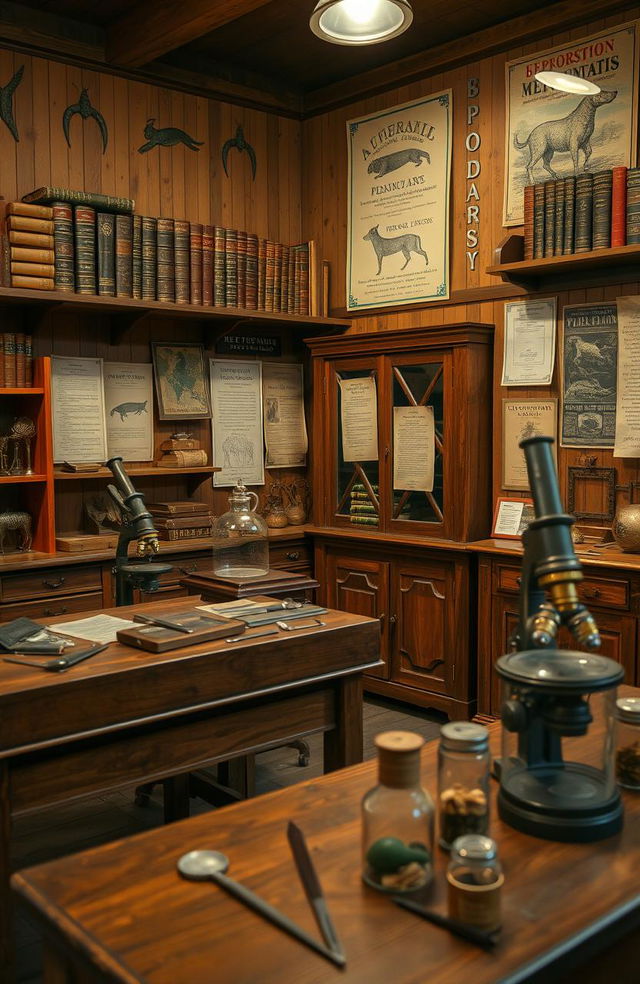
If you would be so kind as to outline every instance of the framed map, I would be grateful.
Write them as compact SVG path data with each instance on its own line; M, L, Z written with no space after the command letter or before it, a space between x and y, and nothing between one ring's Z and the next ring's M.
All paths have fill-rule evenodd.
M158 417L162 420L200 419L211 417L211 408L204 359L204 347L196 343L152 343L154 371L158 404Z

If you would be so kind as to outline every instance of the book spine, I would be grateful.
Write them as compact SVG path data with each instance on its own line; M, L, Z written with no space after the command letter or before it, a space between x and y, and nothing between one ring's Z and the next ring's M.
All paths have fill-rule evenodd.
M54 275L55 289L72 293L75 289L75 270L73 216L73 209L69 204L61 202L54 202L52 208L54 231Z
M258 236L255 234L248 234L247 239L246 293L245 306L252 311L258 309L258 257L259 247Z
M581 174L576 179L575 212L575 253L591 251L592 245L593 190L593 179L591 174Z
M288 294L289 258L291 250L287 245L283 244L282 249L281 274L281 279L279 305L280 312L287 313L288 309Z
M309 244L305 243L300 246L300 314L307 317L310 313L310 285L309 278L310 274L309 253Z
M74 209L75 255L76 279L76 292L83 294L96 294L96 212L94 208L83 206L78 206Z
M214 302L215 306L225 306L226 300L226 232L225 228L219 226L215 226L214 235Z
M549 257L554 255L555 241L555 181L546 181L544 185L545 228L544 241L544 257Z
M542 183L534 186L534 251L533 255L536 259L544 257L545 223L545 202L544 197L545 191L545 187Z
M50 206L28 204L21 202L11 202L7 204L6 211L6 215L27 216L33 218L48 220L54 219L53 210Z
M563 178L555 181L555 219L554 242L554 255L559 256L563 254L564 238L565 206L565 187Z
M163 467L187 467L203 465L207 465L207 453L203 450L173 450L165 453L158 463Z
M5 376L4 352L5 340L5 335L0 333L0 388L6 387Z
M25 377L25 334L18 331L15 335L15 353L16 375L16 386L20 388L24 388L26 384Z
M246 284L247 262L247 233L244 231L238 231L237 236L237 307L246 308Z
M196 305L202 305L203 301L203 226L199 223L190 223L189 244L190 272L190 303Z
M572 176L564 179L564 208L563 255L569 255L573 254L575 246L575 177Z
M23 231L49 235L53 235L54 231L54 224L52 220L47 220L25 216L10 215L8 218L8 229L16 231Z
M612 170L606 170L593 175L593 205L592 228L592 249L610 248L611 243L611 219L612 197Z
M301 276L301 261L300 246L295 246L294 251L294 314L299 315L300 313Z
M19 288L41 290L54 290L54 278L44 278L19 275L11 275L11 286Z
M50 265L57 267L57 260L54 250L41 249L37 249L15 246L10 249L11 262L20 262Z
M132 298L137 299L142 299L142 217L135 214L132 218Z
M190 229L189 222L182 220L174 220L174 244L175 266L175 302L182 305L189 304L190 298L189 255L189 243Z
M529 260L533 258L533 242L534 234L533 230L534 214L534 185L528 185L524 187L523 195L524 211L524 259Z
M82 205L102 211L108 211L126 213L132 213L135 209L135 202L131 199L58 187L46 186L36 190L22 197L22 203L51 204L56 201L61 201L76 205Z
M11 262L10 271L12 275L21 275L41 277L54 279L55 269L53 265L21 262Z
M16 381L16 338L15 333L4 333L4 345L3 350L5 387L10 388L15 388L17 384Z
M258 245L258 310L266 310L266 258L267 244L265 239L261 238Z
M209 306L213 305L214 283L214 230L212 225L204 225L202 236L202 305Z
M115 270L115 215L111 213L99 213L97 217L98 278L98 293L102 296L115 296L116 291Z
M315 240L310 240L307 245L308 247L308 275L309 295L308 314L315 317L319 315L320 311L320 295L319 268L317 252L317 244Z
M157 218L157 300L165 302L175 302L175 269L174 246L174 226L173 219Z
M157 296L157 221L154 217L142 216L142 298L148 300L156 300Z
M288 251L287 287L286 307L285 305L282 310L290 314L295 314L295 247L291 246Z
M226 274L225 295L225 300L226 306L234 307L238 307L237 274L237 230L230 229L226 229L225 242L225 270Z
M33 386L33 340L31 335L27 334L25 336L25 386Z
M283 252L282 254L283 247L281 243L276 243L274 249L274 276L273 299L273 312L280 312L282 276Z
M626 246L626 209L627 187L627 167L617 167L612 170L612 192L611 215L611 247Z
M267 240L266 247L266 275L265 298L265 311L274 311L275 281L276 251L276 243Z
M640 168L628 168L627 179L626 231L627 246L640 243Z
M53 235L47 235L13 230L15 231L9 231L8 236L10 244L14 246L32 247L50 250L54 250L54 239Z
M132 216L117 214L116 218L115 235L115 261L116 297L132 297Z

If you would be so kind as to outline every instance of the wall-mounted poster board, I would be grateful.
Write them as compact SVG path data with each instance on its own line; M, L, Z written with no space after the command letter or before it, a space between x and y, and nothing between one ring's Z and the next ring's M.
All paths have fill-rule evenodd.
M449 298L449 210L451 163L452 91L446 90L422 99L347 122L349 172L348 180L347 309L354 310L419 303Z

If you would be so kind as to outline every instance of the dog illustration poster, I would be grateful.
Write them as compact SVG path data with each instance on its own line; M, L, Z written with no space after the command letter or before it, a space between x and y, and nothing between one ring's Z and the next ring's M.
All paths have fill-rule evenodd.
M619 166L634 166L636 162L638 77L637 22L631 22L582 40L509 62L506 66L506 120L504 226L514 226L523 224L523 190L525 185L579 174L584 171L595 172ZM595 82L602 90L596 95L572 95L551 89L536 81L535 73L553 70Z
M349 189L347 267L347 309L352 310L419 303L449 297L449 209L451 164L452 91L446 90L417 101L384 110L372 115L348 121Z
M615 303L566 305L563 310L561 445L568 447L613 447L615 434L618 337L617 307Z
M114 363L104 362L104 384L108 457L120 456L126 461L147 462L154 458L153 423L153 366L148 364Z

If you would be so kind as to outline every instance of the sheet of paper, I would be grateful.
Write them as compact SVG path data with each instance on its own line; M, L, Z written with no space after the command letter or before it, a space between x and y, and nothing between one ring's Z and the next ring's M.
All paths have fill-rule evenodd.
M272 362L264 362L262 370L263 413L267 468L302 467L306 465L308 445L304 408L303 369L302 364L283 364Z
M99 643L108 643L115 642L117 631L133 628L140 628L140 623L104 614L46 626L53 631L60 632Z
M567 447L613 447L616 436L616 386L618 351L618 315L615 302L571 305L563 307L561 445Z
M525 504L523 502L511 501L502 501L499 507L494 529L494 535L501 536L514 536L518 534Z
M341 409L342 457L345 462L358 462L378 460L377 393L375 379L370 375L352 379L339 379L341 395Z
M106 415L108 457L120 456L127 462L151 461L154 455L153 428L153 364L110 363L104 362L104 384Z
M614 457L631 457L636 458L640 456L640 297L630 296L617 299L618 335L617 394Z
M503 401L502 480L502 488L512 490L527 490L529 486L527 468L523 450L518 446L523 439L536 436L550 436L555 440L557 427L557 399L537 400L505 400ZM551 450L556 459L556 443Z
M556 298L545 298L505 303L504 353L501 386L527 386L550 385L552 381L555 357L556 321Z
M435 434L433 406L393 407L393 486L394 490L432 492L434 484Z
M264 485L263 431L262 408L262 367L260 362L210 359L210 377L212 412L213 464L223 470L213 475L215 487L235 486L239 479L246 485Z
M107 455L103 377L103 361L99 358L82 358L53 356L51 361L52 367L52 380L51 384L53 425L53 448L54 462L105 462Z

